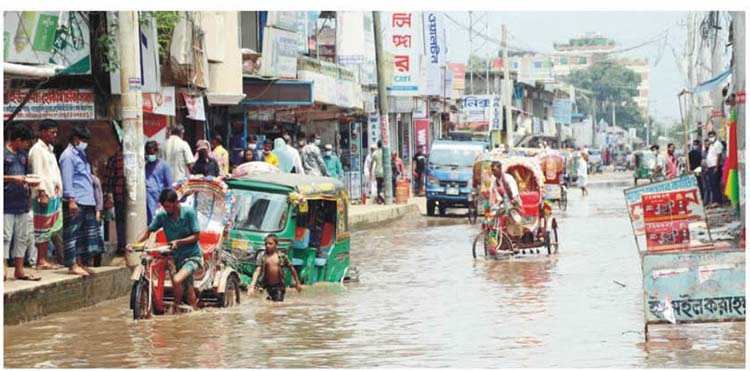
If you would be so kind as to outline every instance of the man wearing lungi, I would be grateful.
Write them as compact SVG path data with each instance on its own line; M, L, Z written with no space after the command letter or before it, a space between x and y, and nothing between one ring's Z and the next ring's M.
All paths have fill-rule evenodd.
M58 124L55 120L45 119L40 126L40 137L36 144L32 147L29 153L29 162L31 173L39 177L41 181L40 186L33 191L32 207L33 213L34 236L37 246L37 269L58 269L63 267L48 260L48 243L54 237L56 244L60 244L59 235L63 225L62 206L62 178L54 152L54 145L58 132Z
M102 249L98 243L98 234L99 228L96 216L96 205L90 167L85 151L87 147L87 142L91 136L89 130L84 126L78 126L73 128L69 144L61 155L59 160L63 185L63 216L64 262L70 273L85 276L96 273L82 263L81 257L87 255L95 255Z

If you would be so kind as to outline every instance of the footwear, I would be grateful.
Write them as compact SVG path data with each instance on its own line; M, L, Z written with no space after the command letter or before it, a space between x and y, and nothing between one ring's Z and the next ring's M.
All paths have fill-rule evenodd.
M39 281L43 278L26 273L21 277L15 277L16 280L35 281Z

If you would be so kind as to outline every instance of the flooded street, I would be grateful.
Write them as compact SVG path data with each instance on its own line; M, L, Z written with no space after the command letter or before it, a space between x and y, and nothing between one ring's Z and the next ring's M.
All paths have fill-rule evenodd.
M504 261L473 261L470 245L479 228L459 216L440 218L415 217L353 233L351 261L360 271L360 281L343 287L332 285L305 287L301 296L291 289L282 305L265 304L260 297L242 297L243 305L225 310L211 309L180 316L164 316L134 323L126 297L79 311L53 315L31 323L4 327L4 367L80 367L283 368L444 367L479 368L552 367L660 367L745 367L745 323L652 326L654 341L644 344L641 270L621 191L624 184L592 185L589 196L582 200L580 191L572 189L567 213L554 209L560 225L560 247L558 256L535 255Z

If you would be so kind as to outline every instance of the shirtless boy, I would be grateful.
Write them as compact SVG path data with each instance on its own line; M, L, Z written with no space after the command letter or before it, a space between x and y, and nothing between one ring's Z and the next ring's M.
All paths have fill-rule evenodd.
M254 293L257 282L260 283L269 295L267 299L280 302L284 300L285 290L286 285L284 267L288 268L291 272L296 284L295 288L297 292L301 292L301 284L297 272L286 255L277 251L278 240L277 236L273 234L269 234L265 239L265 253L258 257L257 266L250 286Z

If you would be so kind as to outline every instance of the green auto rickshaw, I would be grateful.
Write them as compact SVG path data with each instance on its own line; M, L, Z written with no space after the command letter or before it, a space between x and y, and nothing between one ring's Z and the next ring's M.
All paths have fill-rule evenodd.
M350 233L348 223L349 198L341 181L326 177L280 173L252 173L226 181L235 196L235 206L232 213L232 225L224 244L224 259L240 273L243 288L250 284L256 265L257 258L264 249L264 238L269 234L276 234L279 239L278 250L288 255L304 286L322 282L343 282L349 273ZM286 283L294 284L288 271Z
M654 181L653 177L656 167L656 156L651 150L640 150L633 153L634 179L634 185L637 185L638 179L649 179L650 183Z

